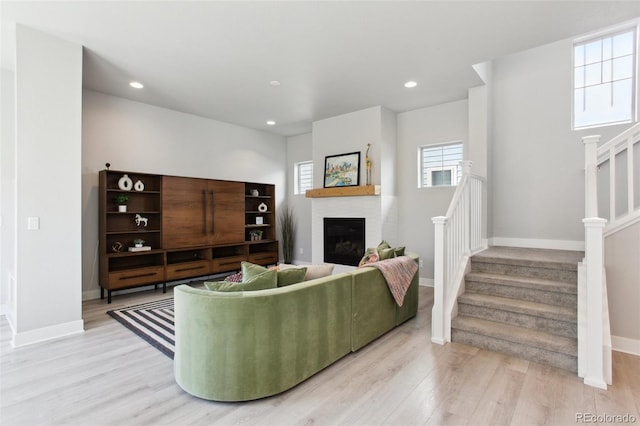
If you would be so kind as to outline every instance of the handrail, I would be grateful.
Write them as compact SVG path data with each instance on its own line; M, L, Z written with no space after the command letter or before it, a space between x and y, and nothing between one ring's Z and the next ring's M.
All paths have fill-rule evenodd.
M471 254L484 248L482 234L482 210L484 178L471 174L471 161L462 161L462 177L455 191L445 216L432 217L435 228L434 243L434 305L432 311L432 342L442 344L451 341L451 318L467 265Z
M640 143L640 123L638 123L597 148L601 136L588 136L582 138L585 145L586 198L586 210L585 217L607 217L605 212L598 212L598 171L604 163L608 162L608 178L605 174L601 179L608 179L608 193L609 200L608 219L609 223L604 231L606 235L640 220L640 206L636 207L635 198L636 173L635 168L635 145ZM615 158L626 151L626 164L622 167L626 174L626 192L619 192L617 187L620 183L619 170L619 162ZM626 197L625 210L620 212L618 196Z
M626 142L630 138L634 139L635 135L636 141L640 139L640 122L621 133L602 145L597 149L599 158L603 153L608 153L611 147L616 146L621 142Z

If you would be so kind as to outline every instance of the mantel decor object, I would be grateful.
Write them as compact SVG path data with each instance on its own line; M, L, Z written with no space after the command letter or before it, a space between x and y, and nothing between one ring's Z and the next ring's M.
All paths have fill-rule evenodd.
M372 164L369 156L369 152L371 145L372 144L367 144L367 148L365 156L366 170L366 185L371 185L371 172Z
M359 186L360 182L359 183L360 152L353 152L344 154L329 156L325 156L324 181L324 188L351 186Z

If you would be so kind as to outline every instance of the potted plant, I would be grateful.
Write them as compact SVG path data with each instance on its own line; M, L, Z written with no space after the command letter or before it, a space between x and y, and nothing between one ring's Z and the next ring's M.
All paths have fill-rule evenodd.
M253 230L249 232L250 236L250 240L253 241L262 240L263 231L261 230Z
M124 194L120 194L116 196L113 199L116 204L118 204L118 211L121 212L126 212L127 210L127 203L129 198L128 195Z
M145 240L138 238L133 241L135 247L139 248L144 246L143 245L145 244Z
M279 224L282 235L282 241L283 259L285 264L291 264L293 260L294 250L294 245L296 237L296 223L293 211L288 205L280 209L279 218Z

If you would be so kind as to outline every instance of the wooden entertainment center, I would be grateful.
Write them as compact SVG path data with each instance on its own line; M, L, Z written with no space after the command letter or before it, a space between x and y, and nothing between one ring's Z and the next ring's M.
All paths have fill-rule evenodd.
M239 270L242 260L263 265L278 263L278 243L276 236L275 186L271 184L193 178L109 170L101 170L99 174L99 248L101 300L107 289L109 304L113 291L153 284L161 284L166 292L166 282L170 281ZM126 196L126 211L120 211L118 196ZM136 239L145 240L137 249L134 243Z

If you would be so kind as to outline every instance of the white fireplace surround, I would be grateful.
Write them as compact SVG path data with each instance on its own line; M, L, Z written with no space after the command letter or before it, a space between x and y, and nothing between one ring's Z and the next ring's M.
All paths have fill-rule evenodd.
M395 197L371 196L362 196L360 197L347 197L313 198L312 203L312 263L317 264L324 263L324 246L323 235L324 229L323 218L365 218L365 247L375 247L384 239L395 242L397 224L396 217L396 206ZM351 271L354 267L343 265L336 265L335 272ZM384 204L386 208L382 209Z

